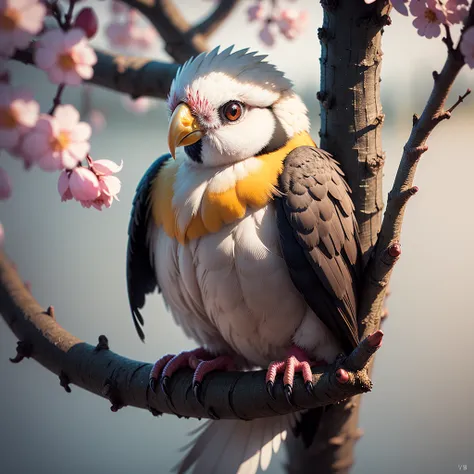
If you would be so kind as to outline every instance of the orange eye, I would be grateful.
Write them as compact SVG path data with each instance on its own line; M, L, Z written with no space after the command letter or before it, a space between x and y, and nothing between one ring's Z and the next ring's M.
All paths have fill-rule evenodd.
M223 109L223 115L228 121L233 122L239 119L241 116L243 112L243 105L239 102L235 101L231 101L224 105L222 111Z

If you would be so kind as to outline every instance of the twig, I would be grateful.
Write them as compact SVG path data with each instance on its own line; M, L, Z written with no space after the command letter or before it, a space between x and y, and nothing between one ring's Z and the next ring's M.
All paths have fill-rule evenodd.
M49 370L61 377L64 387L73 384L111 400L114 410L124 406L133 406L157 412L172 413L183 416L213 418L239 418L250 419L289 413L301 409L328 405L370 390L371 384L365 369L372 355L379 348L370 344L370 338L362 342L352 355L330 366L317 368L313 373L313 393L308 393L301 377L296 377L293 395L294 406L287 403L282 384L277 381L275 393L276 400L272 399L265 389L265 371L216 373L207 375L202 385L204 407L192 395L192 369L184 370L177 376L171 378L169 403L161 389L156 395L148 389L148 378L152 365L127 359L110 351L104 337L94 346L84 343L69 333L44 311L26 289L16 271L3 253L0 253L0 312L14 333L22 340L27 340L29 351L20 353L24 356L31 356ZM381 339L380 335L374 337Z
M55 97L53 98L53 102L52 106L48 112L49 115L53 115L56 109L60 104L61 106L61 100L63 92L65 88L65 84L60 84L57 89L57 91Z
M469 94L471 94L471 89L467 89L465 93L462 95L458 96L458 100L445 112L449 114L450 114L456 109L458 105L460 105Z

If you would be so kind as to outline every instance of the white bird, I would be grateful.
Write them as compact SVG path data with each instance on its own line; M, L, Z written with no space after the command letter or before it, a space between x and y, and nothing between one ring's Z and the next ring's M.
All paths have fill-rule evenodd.
M168 102L171 116L168 139L170 152L153 163L138 186L131 217L127 261L128 291L135 327L143 340L141 309L146 295L158 288L174 318L187 335L198 342L200 349L159 359L149 377L154 390L158 379L167 392L172 374L184 365L194 367L194 389L197 396L205 374L212 370L257 367L267 368L267 388L272 392L276 375L283 372L286 394L290 400L294 373L301 371L307 387L311 391L311 365L316 361L332 362L340 352L349 353L358 343L356 315L356 291L359 250L356 221L349 188L338 165L330 155L317 147L310 136L307 109L285 75L254 52L225 50L220 53L217 48L189 61L180 68L172 84ZM269 465L272 453L278 450L290 426L298 422L293 415L250 421L232 420L212 421L207 424L179 468L181 473L193 467L196 473L250 474Z

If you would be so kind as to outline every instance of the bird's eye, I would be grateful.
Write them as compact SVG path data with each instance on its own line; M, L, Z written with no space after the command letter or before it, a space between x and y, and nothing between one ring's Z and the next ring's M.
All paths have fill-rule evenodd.
M222 108L222 114L228 121L233 122L237 120L242 116L243 110L243 106L244 105L239 102L235 101L233 101L226 103Z

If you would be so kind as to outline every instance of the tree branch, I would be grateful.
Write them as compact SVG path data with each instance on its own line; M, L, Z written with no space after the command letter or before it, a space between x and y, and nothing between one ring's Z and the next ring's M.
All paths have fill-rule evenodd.
M124 3L141 12L150 22L155 28L164 41L166 51L177 63L182 63L191 57L196 55L208 49L207 44L204 37L200 35L189 35L191 27L174 4L172 0L123 0Z
M166 99L173 79L179 66L179 64L165 63L139 57L114 54L96 50L98 60L94 68L94 74L91 80L86 82L130 95L133 98L144 96ZM28 65L34 65L33 46L25 50L16 51L12 59L16 60Z
M241 0L220 0L214 10L210 15L195 26L191 29L190 34L201 34L205 38L207 38L213 34L229 16Z
M178 376L171 379L169 401L161 389L155 394L148 389L148 379L152 364L127 359L110 351L105 337L101 336L98 346L94 347L81 341L69 333L56 322L52 306L45 312L30 293L5 255L0 252L0 313L20 341L18 348L17 362L24 357L32 357L46 368L59 376L61 385L66 388L73 384L110 400L114 411L127 405L150 410L153 414L166 413L199 418L232 418L251 419L284 414L303 409L329 405L370 390L372 385L366 368L372 355L380 346L382 335L378 333L364 340L349 358L341 359L331 366L317 369L313 372L313 394L308 393L300 376L296 376L293 397L294 406L287 403L282 382L275 385L275 401L268 395L265 382L265 371L216 373L209 374L203 382L202 390L205 406L201 405L192 393L192 369L183 370Z
M458 47L448 47L448 56L440 74L433 74L434 84L429 98L421 116L414 119L411 134L405 146L389 198L376 248L366 271L365 283L360 306L360 331L363 336L369 334L379 327L381 314L385 293L393 268L401 253L401 248L399 242L403 219L408 199L417 192L418 188L413 186L414 177L419 160L422 154L428 150L426 143L434 128L442 121L450 118L452 112L461 101L468 95L470 91L459 97L457 102L446 111L445 107L448 95L455 80L464 63L464 59ZM470 8L465 24L464 31L470 26L474 25L474 2Z
M382 150L382 129L384 118L380 97L380 76L382 56L381 43L383 27L390 23L388 1L381 0L370 6L351 0L320 0L324 10L323 27L319 29L318 34L321 44L321 90L318 95L321 105L321 147L331 152L341 164L343 170L353 191L353 198L359 223L361 244L366 260L377 240L383 206L382 191L382 173L385 156ZM362 436L357 424L361 397L356 396L330 408L324 414L312 445L307 450L297 441L289 439L289 473L312 474L316 465L318 474L348 473L353 463L354 443ZM310 412L304 417L313 417L314 413Z

